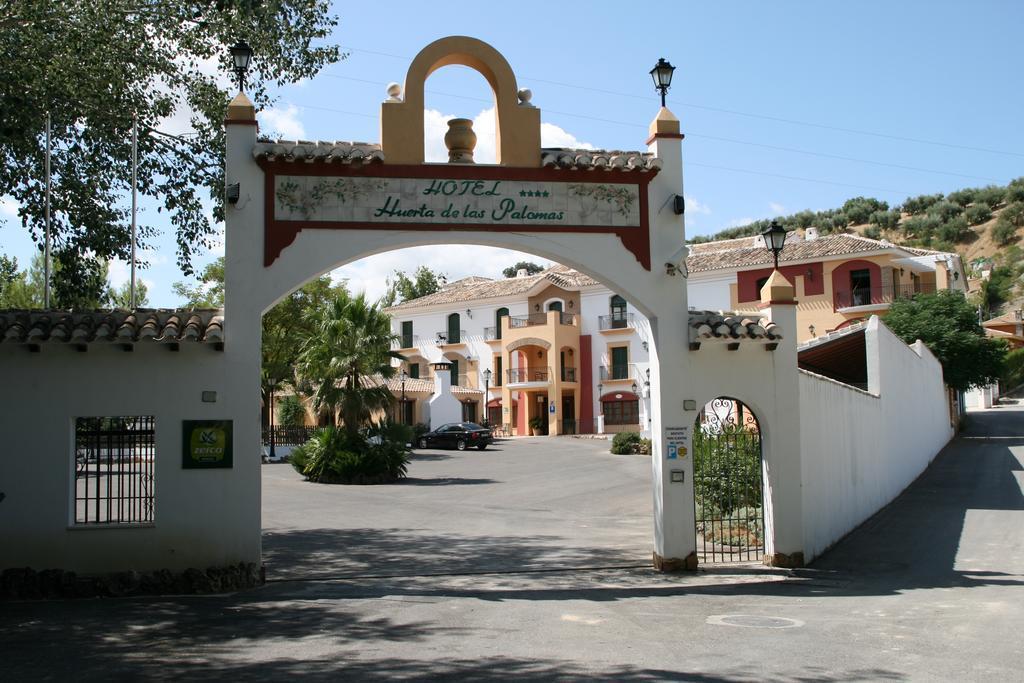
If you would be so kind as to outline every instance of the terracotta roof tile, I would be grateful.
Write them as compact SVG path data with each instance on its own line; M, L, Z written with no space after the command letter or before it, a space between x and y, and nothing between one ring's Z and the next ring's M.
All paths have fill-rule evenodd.
M661 169L662 160L649 153L634 151L614 151L559 148L543 148L541 152L541 162L543 167L580 170L604 170L639 171L644 172Z
M689 245L690 254L687 259L687 265L690 272L761 265L770 265L772 261L771 253L766 249L760 236ZM895 249L923 255L926 250L912 250L891 243L850 234L837 234L821 236L812 240L806 240L790 231L780 257L780 262L793 261L890 249ZM927 251L930 255L944 253Z
M728 312L720 311L689 311L690 344L699 347L700 343L715 341L730 343L738 343L744 341L776 342L783 338L783 332L777 324L757 313Z
M462 279L449 284L435 293L400 303L386 310L390 312L432 305L451 304L468 301L523 294L543 280L563 288L574 289L599 284L596 280L567 266L555 265L538 274L520 278L508 278L497 280L475 276Z
M199 309L191 312L168 309L110 310L101 309L89 311L29 310L0 310L0 342L8 344L73 343L71 344L156 342L171 343L189 341L204 343L222 343L224 339L224 325L222 309ZM187 317L188 322L182 329L181 320Z
M385 159L379 144L341 141L298 141L280 140L274 141L267 138L261 138L253 149L253 157L258 160L263 159L270 161L279 160L311 163L315 162L352 164L380 162Z
M1013 325L1021 321L1018 311L1013 311L985 321L982 324L983 327L987 327L1009 325Z

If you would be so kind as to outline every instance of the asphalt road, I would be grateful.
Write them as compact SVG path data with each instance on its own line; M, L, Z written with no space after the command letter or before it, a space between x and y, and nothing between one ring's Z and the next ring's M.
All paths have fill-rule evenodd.
M295 481L282 466L265 466L267 551L272 582L264 588L231 596L0 604L0 679L100 680L154 678L275 680L295 675L322 680L693 680L697 681L1024 680L1024 409L1003 408L973 415L973 428L947 448L907 492L807 570L773 574L754 569L665 576L643 569L557 570L559 566L625 562L649 553L649 500L645 485L648 462L559 447L541 467L515 462L486 474L487 460L441 454L412 472L417 479L495 480L480 483L416 484L374 502L374 486L343 494ZM588 493L587 482L597 468L612 472L611 483ZM510 490L497 501L486 493L500 481ZM647 519L616 526L614 520L634 514ZM519 444L494 456L513 460ZM445 464L460 464L457 475Z

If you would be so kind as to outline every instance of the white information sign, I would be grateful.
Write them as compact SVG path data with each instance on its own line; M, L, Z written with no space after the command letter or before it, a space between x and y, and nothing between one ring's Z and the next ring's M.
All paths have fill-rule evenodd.
M666 459L673 460L685 458L688 454L689 432L690 428L687 426L678 426L674 427L666 427L664 432L665 436L666 452Z

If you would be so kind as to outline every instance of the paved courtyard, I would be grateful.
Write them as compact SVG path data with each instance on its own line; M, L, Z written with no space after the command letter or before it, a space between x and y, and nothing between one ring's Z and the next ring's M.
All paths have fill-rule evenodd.
M653 522L649 456L611 455L607 440L564 438L507 439L485 450L416 450L406 481L386 486L326 486L307 483L287 463L263 466L264 557L269 579L340 577L510 571L619 566L650 566Z
M265 466L268 586L236 595L8 603L0 605L0 673L4 680L275 680L295 676L316 680L503 680L884 681L888 680L1015 681L1024 677L1024 409L1006 407L973 415L971 430L944 450L925 474L894 502L805 571L773 573L758 569L700 571L694 574L658 575L647 568L650 539L646 458L604 455L599 444L550 441L535 449L526 441L486 453L428 452L414 463L411 482L395 487L324 487L301 483L285 465ZM564 570L568 567L626 567Z

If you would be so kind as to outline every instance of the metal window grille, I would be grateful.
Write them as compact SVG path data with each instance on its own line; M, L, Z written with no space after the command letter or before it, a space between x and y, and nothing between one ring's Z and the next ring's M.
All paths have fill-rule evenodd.
M151 416L124 417L76 418L75 430L75 524L141 524L152 523L154 519L154 504L155 418Z

